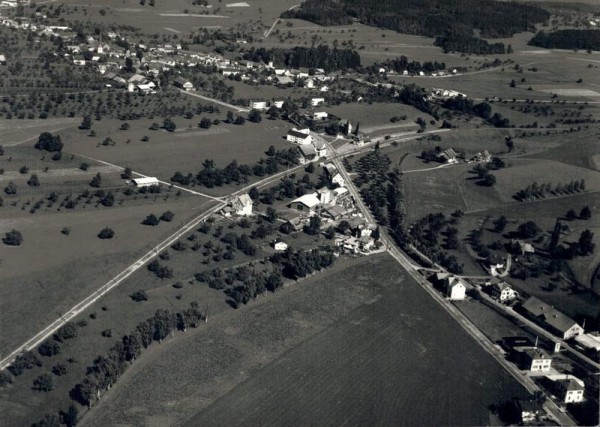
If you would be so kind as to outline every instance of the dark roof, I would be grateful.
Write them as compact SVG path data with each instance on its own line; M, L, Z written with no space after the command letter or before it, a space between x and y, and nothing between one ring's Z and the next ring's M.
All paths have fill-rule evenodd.
M304 133L293 130L289 130L288 133L288 135L290 135L304 139L305 139L310 136Z
M522 304L522 308L533 316L539 318L552 327L563 333L567 331L577 324L576 322L550 305L532 296Z
M542 406L539 402L531 400L526 400L528 401L519 401L518 403L520 408L522 412L538 412L543 411Z

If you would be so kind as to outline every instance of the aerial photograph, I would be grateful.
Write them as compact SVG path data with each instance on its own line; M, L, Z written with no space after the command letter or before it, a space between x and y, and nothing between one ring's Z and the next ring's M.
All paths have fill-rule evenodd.
M543 426L599 426L600 408L600 0L0 0L0 427L132 427Z

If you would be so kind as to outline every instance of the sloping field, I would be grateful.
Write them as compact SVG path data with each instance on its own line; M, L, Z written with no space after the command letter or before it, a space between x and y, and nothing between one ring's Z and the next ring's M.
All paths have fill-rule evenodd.
M488 406L511 397L524 395L525 391L489 356L416 284L386 254L354 260L343 269L335 268L242 309L215 316L206 328L186 334L140 359L126 375L84 419L82 425L178 425L185 421L190 425L481 425L489 423Z

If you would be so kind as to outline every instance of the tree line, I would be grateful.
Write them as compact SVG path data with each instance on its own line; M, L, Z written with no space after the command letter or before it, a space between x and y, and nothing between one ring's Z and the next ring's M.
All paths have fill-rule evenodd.
M276 48L267 49L265 48L254 48L244 53L243 58L249 60L267 63L271 61L278 66L284 66L297 69L301 67L310 68L321 68L328 72L333 71L352 69L358 69L361 65L360 55L355 50L332 48L324 44L316 46L306 47L299 46L290 49Z
M600 31L593 29L565 29L547 33L543 31L538 32L527 44L550 49L554 48L561 49L573 49L600 50Z

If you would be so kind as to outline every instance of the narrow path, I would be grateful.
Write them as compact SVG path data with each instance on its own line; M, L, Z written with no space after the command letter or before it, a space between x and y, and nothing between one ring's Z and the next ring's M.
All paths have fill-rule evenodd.
M248 108L237 106L202 95L198 94L194 92L188 91L181 89L179 89L180 92L186 95L198 98L207 101L221 105L234 110L238 112L247 112L251 111Z

